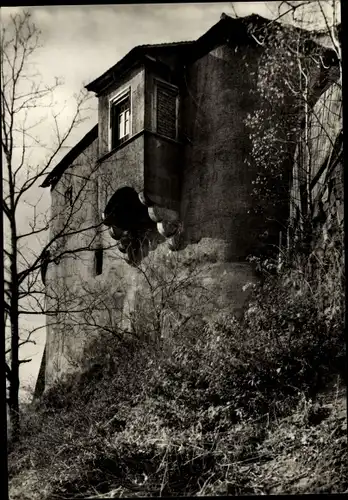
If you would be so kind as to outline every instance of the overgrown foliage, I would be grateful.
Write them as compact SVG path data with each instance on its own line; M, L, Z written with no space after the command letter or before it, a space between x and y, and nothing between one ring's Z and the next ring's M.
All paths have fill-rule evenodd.
M47 392L39 404L26 411L20 448L13 449L10 457L13 492L19 477L26 477L33 498L68 498L113 496L172 496L269 493L274 487L277 492L342 492L347 488L346 437L334 408L321 404L318 395L345 373L345 353L342 306L343 288L336 279L343 263L331 256L324 274L310 274L308 264L296 262L296 267L284 266L279 274L267 276L261 287L255 290L241 322L227 314L210 323L195 327L193 323L173 339L169 336L155 342L145 335L135 340L130 337L120 340L105 332L87 348L85 372L70 377ZM301 471L314 471L314 477L304 483L292 483L285 473L290 452L295 455ZM317 300L325 287L331 299L330 303ZM268 481L270 463L277 470ZM329 287L333 281L336 285L336 296ZM335 252L342 257L342 252L336 244Z
M341 119L336 100L341 101L340 92L327 92L328 87L341 89L340 45L337 37L338 30L337 5L332 7L333 20L329 21L328 14L322 10L322 2L303 2L301 8L301 2L280 2L289 6L289 12L296 13L296 27L271 23L263 30L257 27L251 28L251 36L257 41L260 51L259 68L255 78L255 87L252 91L262 104L249 113L245 122L252 145L251 150L245 160L255 174L252 184L253 208L254 215L263 214L267 220L267 228L270 234L271 222L277 232L286 230L289 214L289 202L291 206L290 218L305 226L313 218L316 205L313 186L318 182L316 175L321 165L325 163L329 143L332 149L340 128ZM314 4L318 14L312 18L312 25L316 16L327 29L326 35L331 41L332 48L321 44L314 31L307 31L306 19L310 16L310 11Z

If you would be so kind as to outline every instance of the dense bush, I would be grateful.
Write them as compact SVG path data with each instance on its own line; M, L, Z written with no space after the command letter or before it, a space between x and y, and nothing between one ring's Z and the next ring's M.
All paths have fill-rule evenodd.
M37 498L74 497L113 491L116 496L137 496L225 494L257 493L257 488L245 466L250 462L270 460L270 452L262 452L262 444L267 437L272 423L294 411L303 400L312 400L338 373L344 378L345 347L344 343L342 304L343 286L331 296L329 305L318 300L318 283L310 279L303 263L267 278L261 287L255 290L242 320L238 321L227 314L209 324L193 324L174 339L168 336L156 342L148 340L146 335L122 340L104 333L88 347L85 354L86 364L82 373L73 375L47 392L39 403L24 414L23 434L20 446L10 457L10 471L13 477L21 470L34 470L36 479L31 483ZM326 280L335 279L331 269L326 269Z

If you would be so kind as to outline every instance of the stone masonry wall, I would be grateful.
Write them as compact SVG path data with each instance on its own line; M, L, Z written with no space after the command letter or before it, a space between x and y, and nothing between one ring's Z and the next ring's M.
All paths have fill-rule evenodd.
M97 193L94 172L98 148L98 142L96 139L76 160L72 166L67 170L52 191L51 214L53 220L50 231L51 238L64 231L65 236L57 240L57 244L51 252L56 256L62 255L56 262L49 264L46 275L47 307L61 312L54 316L47 316L47 326L45 384L47 388L65 368L66 362L63 354L70 350L70 346L75 343L74 337L69 330L69 316L63 311L76 310L78 305L78 297L81 293L80 285L83 279L94 277L94 252L90 250L80 251L76 254L62 253L84 248L95 242L96 231L93 227L98 223L97 200ZM67 201L65 194L70 186L72 190L72 207ZM84 228L91 228L85 231L80 231Z
M245 158L250 148L250 143L245 125L245 118L254 104L250 91L256 80L258 53L255 48L245 47L232 48L225 45L215 49L194 63L187 71L186 79L188 83L183 104L185 111L182 125L189 141L185 148L185 173L183 182L181 212L184 220L187 240L193 242L206 237L221 243L221 259L238 261L245 258L254 246L257 238L258 228L253 222L248 212L252 204L251 194L253 174L246 165Z
M84 242L94 238L96 244L103 247L103 266L101 274L95 275L94 252L89 251L62 260L59 264L49 266L49 289L59 290L64 304L82 306L83 311L68 315L62 313L57 319L58 327L49 319L46 358L46 389L60 373L78 367L78 359L89 339L108 328L116 331L132 328L132 314L152 297L145 275L153 269L159 274L165 274L168 267L179 266L177 276L186 279L196 272L199 285L211 296L208 302L200 301L199 288L184 291L179 298L180 314L185 316L194 310L193 300L203 315L211 317L222 310L240 314L248 294L246 284L258 281L252 267L245 258L254 251L263 222L249 214L253 204L251 194L254 175L245 161L251 147L248 130L245 124L247 114L260 103L251 91L256 85L260 52L257 47L224 45L215 48L186 68L184 78L186 89L181 89L179 134L183 144L161 138L156 132L150 117L153 107L153 77L142 68L133 70L99 98L99 137L64 175L52 192L52 210L57 212L64 202L64 193L69 182L73 182L73 191L81 172L88 171L88 156L95 171L84 195L84 199L74 219L76 225L98 222L108 200L117 189L126 186L134 188L138 193L146 188L158 195L155 201L160 205L179 210L184 230L182 250L173 253L168 247L165 238L159 235L148 254L141 263L142 271L128 264L106 228L66 239L64 245L71 250ZM132 89L132 138L113 152L108 152L108 103L110 98L131 85ZM62 224L63 218L58 216L53 232ZM100 160L96 169L96 160Z

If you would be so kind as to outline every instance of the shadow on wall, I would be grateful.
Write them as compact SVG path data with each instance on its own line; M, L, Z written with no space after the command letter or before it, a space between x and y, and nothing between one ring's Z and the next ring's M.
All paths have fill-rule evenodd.
M219 239L229 242L228 259L241 260L251 253L261 244L258 240L260 234L264 234L266 227L273 244L278 241L278 221L270 223L269 218L275 219L274 210L270 218L269 200L265 200L262 215L256 215L253 210L255 202L252 196L253 182L257 174L246 163L247 156L251 153L251 142L246 124L247 115L254 110L258 103L256 90L259 52L243 47L233 48L225 46L217 48L196 62L188 71L186 79L186 94L183 105L185 112L184 132L193 142L185 147L186 170L182 189L182 216L189 241L196 242L203 238Z

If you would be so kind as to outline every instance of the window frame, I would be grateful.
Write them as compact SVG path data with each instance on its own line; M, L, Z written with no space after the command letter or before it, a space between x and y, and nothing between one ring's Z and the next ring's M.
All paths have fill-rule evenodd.
M159 78L154 78L154 96L153 117L154 131L158 134L168 139L177 141L179 136L179 101L180 103L179 87ZM157 108L158 96L158 86L167 87L176 92L175 118L175 138L170 137L162 134L163 133L158 132Z
M108 113L108 139L109 151L111 151L126 141L131 137L132 133L132 110L131 87L129 86L120 92L109 100ZM112 121L113 121L113 109L116 107L122 106L122 103L128 99L129 105L129 133L119 138L119 125L117 122L117 141L114 141L114 129ZM119 118L119 113L117 113L117 117Z
M100 247L96 248L94 252L94 272L95 276L99 276L103 274L104 254L104 249L101 245Z

